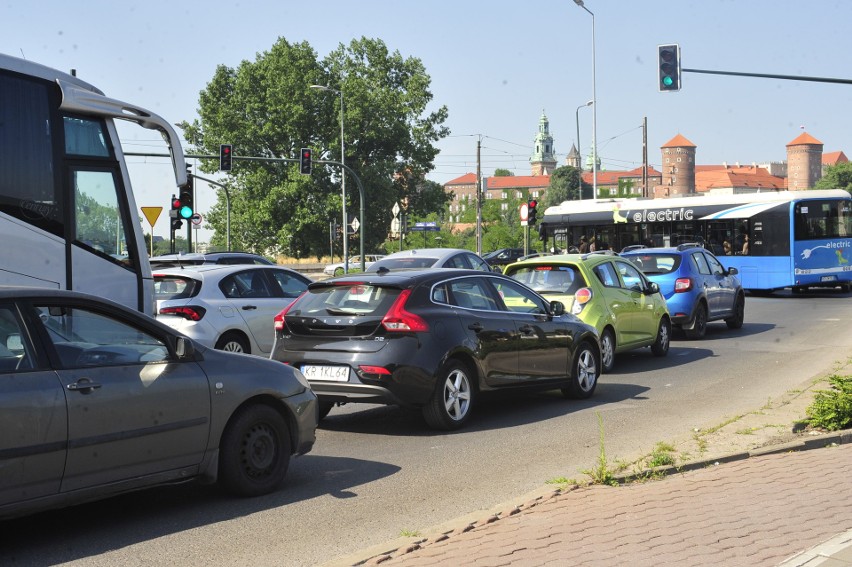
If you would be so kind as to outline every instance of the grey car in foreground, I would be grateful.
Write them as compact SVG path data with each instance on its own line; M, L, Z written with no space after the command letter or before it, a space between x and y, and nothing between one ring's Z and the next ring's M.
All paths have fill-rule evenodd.
M303 375L297 370L263 358L209 349L150 318L106 300L75 292L29 288L0 290L0 517L11 517L100 498L155 485L197 480L218 483L235 495L254 496L274 491L283 484L291 456L309 452L314 444L318 416L317 399Z

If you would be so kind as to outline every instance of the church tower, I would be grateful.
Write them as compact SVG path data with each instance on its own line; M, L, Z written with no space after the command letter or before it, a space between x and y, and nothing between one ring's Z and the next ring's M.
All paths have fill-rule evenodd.
M566 165L576 168L582 172L582 159L580 154L576 146L572 143L571 149L566 157Z
M549 122L543 110L542 116L539 121L539 126L534 145L535 149L533 154L530 159L532 176L550 175L557 165L557 161L554 156L554 152L553 139L549 132Z

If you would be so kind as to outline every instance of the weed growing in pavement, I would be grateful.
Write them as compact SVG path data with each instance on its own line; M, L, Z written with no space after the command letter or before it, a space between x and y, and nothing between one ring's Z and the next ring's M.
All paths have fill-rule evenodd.
M606 455L604 441L604 432L602 418L600 413L596 412L599 425L599 452L598 463L593 469L581 471L590 477L593 483L615 486L619 483L614 476L617 471L610 469Z
M571 479L564 477L557 477L557 478L546 480L544 484L550 484L564 486L571 485L575 485L579 484L575 479Z
M647 465L652 468L663 466L671 466L675 465L675 460L674 453L676 452L676 448L670 444L662 442L658 442L651 454L646 460Z
M829 377L830 389L817 391L812 404L806 411L808 424L812 427L833 431L849 428L852 424L852 376L840 376L835 374Z
M402 537L416 537L420 536L420 532L415 530L411 530L403 529L400 533L401 538Z

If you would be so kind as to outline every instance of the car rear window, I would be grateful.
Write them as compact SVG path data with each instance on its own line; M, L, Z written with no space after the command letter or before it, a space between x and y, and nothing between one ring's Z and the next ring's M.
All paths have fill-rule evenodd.
M316 286L312 288L298 300L289 311L288 315L302 316L349 315L367 315L384 316L401 292L399 288L386 287L360 283L349 283L342 285Z
M200 289L201 285L199 281L188 277L175 275L166 275L154 274L155 300L161 300L180 299L193 297L197 295Z
M437 262L437 258L431 258L418 256L416 257L411 257L387 259L383 259L376 263L371 265L368 271L375 272L380 267L386 268L391 270L395 269L420 268L429 268Z
M656 274L667 274L677 270L681 263L681 257L679 254L659 253L654 254L633 254L623 256L644 273L649 275Z
M587 284L577 265L540 264L526 266L519 266L507 275L540 293L547 293L572 294Z

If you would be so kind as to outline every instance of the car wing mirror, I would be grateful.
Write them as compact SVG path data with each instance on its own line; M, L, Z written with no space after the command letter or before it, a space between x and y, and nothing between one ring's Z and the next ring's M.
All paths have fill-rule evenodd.
M560 301L555 300L550 302L550 311L553 316L559 316L565 314L565 308L564 304Z
M661 292L660 291L660 289L659 285L655 282L650 282L650 283L647 289L647 294L650 295Z
M178 358L182 360L185 359L193 359L195 354L195 350L193 342L188 337L178 337L176 341L176 353Z
M727 274L730 275L734 275L738 274L738 269L734 267L729 267L727 271Z

